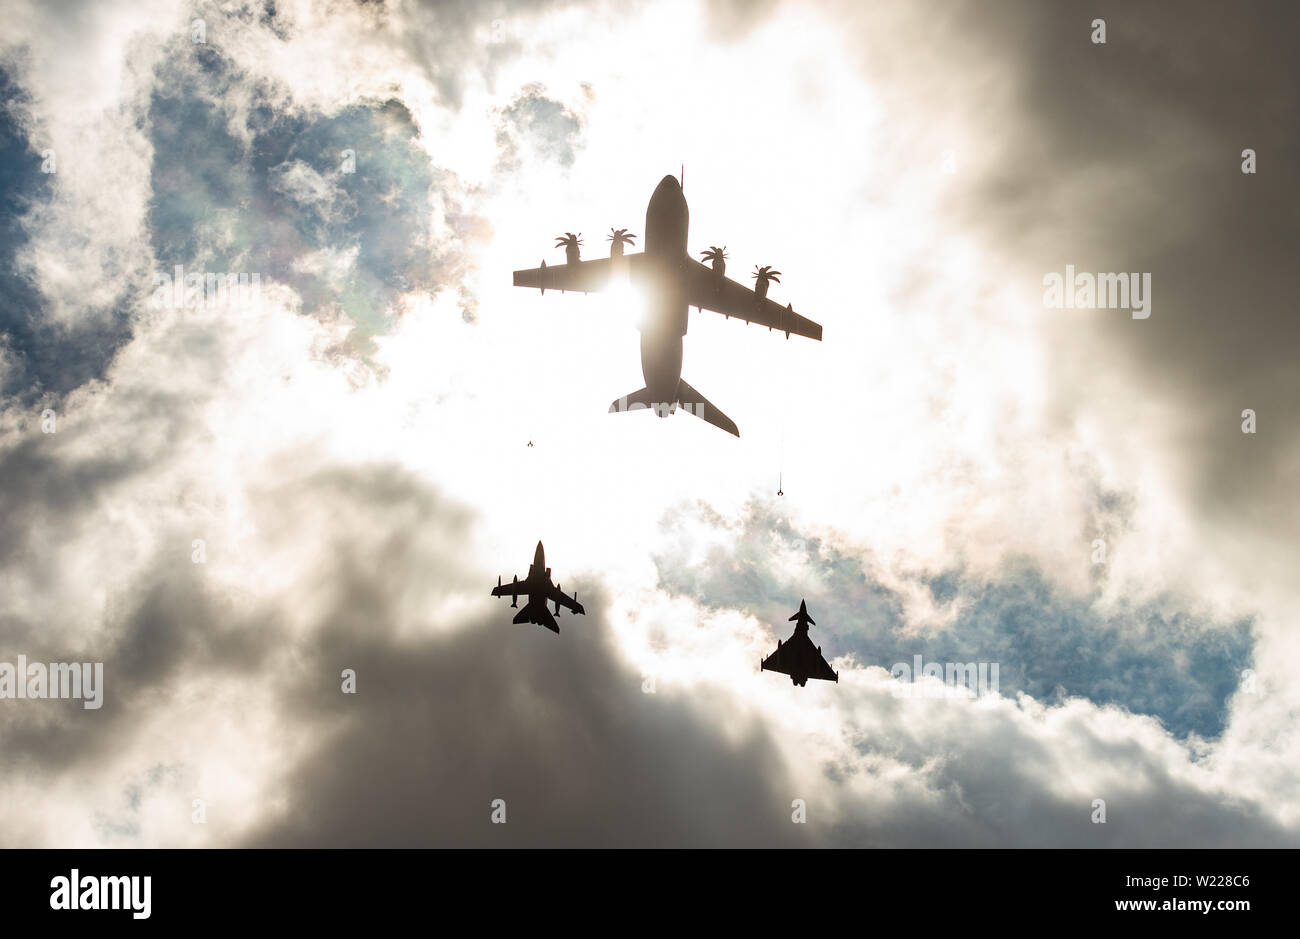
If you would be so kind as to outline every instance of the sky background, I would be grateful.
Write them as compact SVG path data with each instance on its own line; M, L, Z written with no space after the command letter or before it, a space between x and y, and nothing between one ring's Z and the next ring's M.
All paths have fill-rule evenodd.
M105 703L0 700L0 845L33 847L498 845L1043 846L1300 846L1300 617L1295 255L1300 238L1298 13L1292 4L946 2L196 3L8 3L0 73L0 661L103 661ZM643 386L631 299L514 290L510 271L563 260L553 237L582 231L586 257L603 256L610 227L642 231L653 186L684 164L692 252L725 243L734 278L767 263L784 272L770 296L824 325L821 344L692 311L682 375L741 426L738 440L694 418L605 413L610 401ZM554 633L518 625L489 588L526 568L540 538L555 578L587 607ZM1152 274L1151 314L1044 306L1043 276L1075 269ZM758 669L804 598L840 683L801 687ZM155 275L185 270L260 273L257 302L177 311L153 304ZM999 694L901 697L891 665L924 661L999 663ZM341 670L356 670L357 694L341 693ZM1240 172L1244 148L1257 151L1258 173Z

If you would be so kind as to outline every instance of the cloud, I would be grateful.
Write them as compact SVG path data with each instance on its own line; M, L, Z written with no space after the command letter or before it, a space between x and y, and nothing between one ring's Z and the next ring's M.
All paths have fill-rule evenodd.
M522 89L511 103L498 111L497 143L501 150L498 172L516 172L522 167L525 147L530 165L539 160L552 160L565 167L573 165L576 148L581 145L582 119L563 103L547 96L542 85L532 84Z
M351 343L360 351L372 351L371 339L388 331L399 313L399 298L406 293L459 286L478 225L450 175L431 164L409 111L396 99L365 101L327 113L282 110L266 82L240 72L220 50L201 48L191 56L178 38L178 50L166 58L150 109L154 156L151 173L155 189L150 215L155 253L164 272L179 264L205 270L252 272L290 285L301 295L304 313L339 312L356 327ZM324 251L354 253L352 266L324 280L300 260ZM436 217L452 223L434 235ZM230 99L248 105L229 107Z
M16 160L0 184L8 297L0 413L0 653L105 661L106 706L94 713L57 701L3 703L0 742L21 771L0 778L0 828L8 845L1296 845L1294 698L1286 591L1253 589L1289 556L1266 525L1220 545L1196 541L1209 524L1179 480L1202 472L1189 439L1144 432L1182 405L1137 365L1145 354L1174 389L1189 375L1133 334L1193 298L1158 274L1151 322L1044 322L1035 267L1079 250L1079 265L1181 257L1178 225L1237 218L1231 191L1188 200L1217 153L1195 106L1127 148L1109 145L1178 84L1125 58L1145 43L1165 72L1186 72L1150 13L1109 12L1114 47L1099 52L1052 14L1008 4L989 14L882 4L865 23L856 8L653 8L300 3L233 8L199 3L209 40L192 43L186 18L120 5L63 18L36 5L16 15L3 63L11 101L0 143ZM734 267L779 252L788 293L826 323L826 344L786 343L692 312L689 365L746 428L740 442L693 423L606 416L607 400L637 382L635 337L578 297L548 297L542 317L502 277L564 218L635 219L650 183L685 158L708 189L692 202L694 239L735 231ZM497 574L523 563L537 536L590 611L550 632L510 625L506 605L486 595ZM756 668L800 597L808 598L841 683L801 689ZM915 655L1003 663L1001 696L902 699L887 666ZM261 294L244 308L155 308L152 275L176 266L264 274ZM1206 368L1213 329L1198 330L1179 351ZM1084 134L1061 103L1077 98L1106 136ZM784 473L787 514L755 495ZM31 167L48 140L61 171L46 181ZM55 406L58 432L42 433L36 404ZM1101 77L1089 56L1110 55L1118 78ZM939 172L943 146L959 154L956 176ZM356 669L359 694L341 694L341 669ZM1094 538L1105 540L1109 563L1089 563ZM495 798L507 800L508 824L490 823ZM1146 96L1107 106L1117 87ZM1232 49L1262 27L1230 30ZM68 54L41 56L48 33Z
M0 92L7 104L0 114L0 243L0 264L7 273L0 284L0 395L20 395L34 401L47 394L60 395L101 374L103 366L128 335L125 313L119 306L109 316L71 325L50 321L50 303L42 296L30 258L31 237L23 222L24 217L50 205L53 175L44 170L58 170L58 152L38 151L23 129L31 120L21 116L30 110L31 101L6 70L0 67Z
M998 662L1001 694L1011 697L1023 692L1044 703L1075 697L1155 716L1175 734L1214 737L1222 732L1228 717L1228 703L1254 654L1250 617L1219 623L1167 596L1138 604L1106 604L1099 589L1081 595L1055 584L1032 558L1011 556L993 575L971 575L961 569L888 571L884 560L838 542L835 533L805 537L768 502L754 502L737 518L725 520L697 506L679 506L666 514L664 523L674 536L655 557L660 586L671 594L687 595L704 607L739 609L769 624L779 637L788 616L802 598L810 603L827 656L851 655L856 663L890 669L900 661L912 669L915 655L936 663ZM932 614L918 629L905 612L919 591L928 592Z
M605 618L602 591L581 584L590 616L564 619L562 636L511 626L503 604L487 599L488 573L471 562L475 517L397 464L368 460L340 463L312 444L330 414L289 404L318 397L257 366L249 385L238 378L250 358L300 355L318 328L279 307L232 332L220 314L179 313L148 323L104 385L75 401L64 428L52 436L31 430L4 453L6 476L40 453L50 485L30 492L29 512L11 532L23 559L9 566L4 646L47 660L89 659L105 661L105 705L95 713L44 701L5 710L5 750L23 774L9 779L8 805L28 816L14 843L183 843L207 836L222 844L630 843L800 843L788 821L781 765L762 726L740 701L680 694L643 695L642 678L621 655ZM89 587L110 589L97 616L43 630L38 596L50 591L45 565L55 572L90 570ZM257 446L213 439L203 415L217 403L249 423L270 394L272 410L297 411L301 427ZM139 440L118 472L92 471L72 455L111 438ZM81 796L46 794L36 815L20 778L65 779L80 779ZM148 536L108 563L109 517L126 533L148 524ZM485 794L499 791L510 807L509 828L491 826ZM256 725L232 737L226 707L256 708ZM173 388L167 373L198 367L221 377ZM342 378L318 362L297 378L337 388ZM192 797L212 804L206 827L187 826ZM343 667L357 669L360 694L343 696L338 685ZM241 785L257 794L235 818L228 805ZM164 419L180 433L140 434L145 419ZM149 786L139 782L140 767L168 767ZM205 537L205 563L194 563L191 536ZM335 810L368 792L367 812ZM232 450L240 453L241 472L224 472ZM81 494L76 504L61 501L67 489Z
M1291 354L1299 340L1291 297L1300 147L1282 115L1296 111L1300 68L1282 49L1299 24L1293 4L1255 3L1248 15L1225 17L1214 3L1130 5L1100 2L1085 20L1057 15L1031 3L1004 3L956 14L966 45L1003 64L1007 78L983 104L999 121L987 156L981 158L951 203L963 222L990 231L1028 279L1070 264L1087 271L1139 271L1152 273L1154 300L1150 319L1138 323L1110 310L1070 316L1050 310L1054 411L1063 423L1102 413L1116 437L1130 433L1177 468L1174 481L1207 521L1244 533L1257 550L1291 552L1300 517L1282 482L1298 461ZM1240 433L1241 412L1248 407L1260 414L1261 431L1253 437ZM1089 38L1092 17L1107 20L1107 43L1095 46ZM1242 174L1242 150L1258 153L1258 173Z
M383 598L366 583L346 582L349 603L368 598L362 609L343 612L322 630L290 701L309 733L315 725L334 728L313 754L289 771L285 810L248 838L256 846L568 846L795 845L803 842L790 820L784 769L762 724L727 698L642 692L643 678L623 662L605 619L602 593L588 591L586 618L562 618L559 637L532 627L512 626L505 608L474 618L435 640L409 644L382 632L392 619ZM338 694L339 665L357 669L358 695ZM507 824L491 824L492 802L505 800ZM725 721L741 738L731 743L718 727Z

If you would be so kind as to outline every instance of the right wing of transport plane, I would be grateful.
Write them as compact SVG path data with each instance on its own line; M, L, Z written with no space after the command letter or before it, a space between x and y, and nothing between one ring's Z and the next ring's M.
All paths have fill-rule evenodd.
M629 272L641 265L644 254L636 253L617 257L609 257L580 261L576 263L547 266L544 261L540 268L514 271L513 276L513 286L540 288L543 293L547 290L594 292L603 289L610 284L612 275L621 263Z
M790 306L783 306L724 276L719 275L700 262L690 259L686 269L686 300L688 305L712 311L785 332L787 336L794 334L820 341L822 337L822 326L794 312Z

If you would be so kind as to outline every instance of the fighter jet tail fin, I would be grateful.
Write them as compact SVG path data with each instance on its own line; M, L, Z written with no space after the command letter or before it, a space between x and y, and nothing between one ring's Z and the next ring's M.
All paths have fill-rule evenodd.
M678 403L681 408L739 438L739 431L737 425L728 417L683 379L678 384Z

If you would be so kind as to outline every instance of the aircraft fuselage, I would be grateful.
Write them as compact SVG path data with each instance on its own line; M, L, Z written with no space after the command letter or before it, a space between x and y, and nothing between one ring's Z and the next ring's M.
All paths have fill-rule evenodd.
M649 274L642 286L647 292L647 316L641 327L641 360L644 379L651 401L675 404L682 371L682 341L688 327L684 266L689 263L687 248L689 212L681 187L673 176L665 176L657 186L647 206L644 247ZM667 416L667 412L660 410L660 416Z

